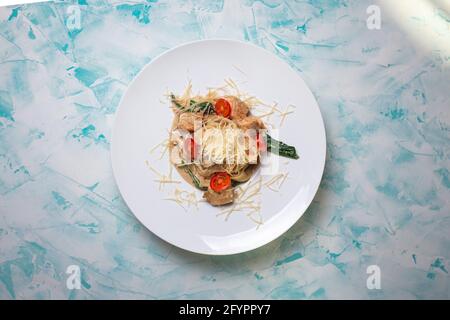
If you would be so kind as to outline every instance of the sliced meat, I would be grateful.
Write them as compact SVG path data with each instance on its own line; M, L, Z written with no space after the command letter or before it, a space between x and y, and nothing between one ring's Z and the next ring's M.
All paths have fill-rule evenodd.
M192 166L192 169L199 182L201 188L208 188L209 186L210 181L209 178L205 177L205 175L204 175L199 171L199 167L197 166Z
M238 120L244 118L248 115L249 111L247 104L243 102L239 99L233 96L228 96L224 98L231 103L231 119L236 120Z
M179 117L177 125L178 128L186 130L190 132L194 132L195 124L194 126L195 121L201 121L202 119L202 115L197 113L186 112L179 114Z
M201 175L209 178L212 174L216 172L223 171L222 165L214 164L210 166L207 166L203 164L201 165L196 167L197 172Z
M235 197L235 193L233 189L230 188L218 193L210 189L204 193L203 197L207 200L207 202L214 206L219 206L231 203L233 202Z
M264 129L266 128L263 122L260 118L253 116L247 116L249 117L245 117L237 121L239 127L244 130L251 129Z
M231 179L238 182L244 182L248 181L251 177L254 171L257 167L257 165L253 164L249 164L246 169L241 171L240 173L235 175L231 176Z

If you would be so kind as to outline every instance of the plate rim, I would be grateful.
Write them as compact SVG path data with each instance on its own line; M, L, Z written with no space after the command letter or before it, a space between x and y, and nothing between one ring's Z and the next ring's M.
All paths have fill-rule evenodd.
M121 197L128 209L139 222L150 232L164 242L188 252L202 255L213 256L221 256L234 255L253 251L269 244L276 240L297 224L304 215L317 195L324 174L327 154L327 138L324 119L316 97L306 82L291 65L291 64L274 53L266 49L251 42L228 38L208 38L184 42L164 51L157 55L142 67L142 68L129 83L123 94L115 111L111 133L110 156L112 171L115 183L119 191ZM114 143L117 129L116 121L118 113L123 107L123 102L129 89L145 71L148 68L155 62L167 54L184 47L199 43L204 43L206 42L226 42L235 43L252 47L257 50L263 51L269 54L274 58L287 65L304 83L307 89L314 99L317 111L320 118L323 135L323 150L324 150L321 168L320 178L314 191L314 195L309 202L303 211L298 213L297 217L293 223L284 228L281 228L272 233L275 235L255 245L251 245L247 249L229 250L222 252L215 251L207 252L199 250L195 250L179 244L175 244L161 235L150 229L133 211L124 196L117 178L117 163L115 166L114 156L117 143Z

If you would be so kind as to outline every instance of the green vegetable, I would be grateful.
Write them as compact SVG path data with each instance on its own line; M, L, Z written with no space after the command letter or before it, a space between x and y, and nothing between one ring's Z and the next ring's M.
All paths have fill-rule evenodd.
M277 140L271 137L270 135L266 134L267 149L268 151L281 156L293 159L298 159L299 157L294 146L291 146Z
M215 113L214 107L213 107L212 103L208 102L197 102L194 100L190 100L189 105L189 107L182 106L177 100L174 94L170 95L172 103L179 109L184 112L201 112L206 114L210 114Z
M202 187L199 180L192 171L190 167L184 167L185 170L191 178L193 182L194 185L198 188L202 190L204 190L207 188Z

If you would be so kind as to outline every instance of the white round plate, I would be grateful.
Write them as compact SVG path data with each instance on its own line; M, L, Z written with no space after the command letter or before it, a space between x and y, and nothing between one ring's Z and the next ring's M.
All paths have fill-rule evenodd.
M219 255L233 254L255 249L277 238L291 227L303 214L312 201L320 183L325 164L326 142L324 124L316 101L303 79L284 62L268 51L247 43L230 40L206 40L189 43L168 51L156 58L142 70L127 90L116 113L111 150L113 171L120 191L126 203L134 214L150 231L171 244L196 253ZM272 162L278 160L278 170L271 176L258 174L248 184L262 179L261 194L253 202L260 205L260 210L251 213L245 208L230 215L220 214L223 209L201 202L197 205L173 201L177 190L187 197L189 192L201 200L202 193L189 185L173 170L172 179L182 182L161 185L156 181L171 171L167 153L163 154L163 148L155 146L167 139L173 116L166 98L168 92L181 94L190 80L195 93L205 93L207 88L223 86L225 79L232 79L241 90L269 104L276 104L280 111L294 111L285 116L279 131L279 140L296 147L301 159L292 160L275 156L270 158ZM276 130L280 126L283 116L277 111L268 118ZM276 180L277 175L284 177L287 172L287 177L279 187L282 179ZM273 178L277 183L267 186Z

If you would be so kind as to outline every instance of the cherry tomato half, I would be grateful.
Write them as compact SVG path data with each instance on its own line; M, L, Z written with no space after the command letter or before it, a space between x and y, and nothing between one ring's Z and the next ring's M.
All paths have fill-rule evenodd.
M210 187L213 191L218 192L220 192L230 187L231 185L231 178L229 174L225 172L218 172L214 174L213 175L210 180Z
M193 138L189 138L184 141L184 148L187 155L190 156L191 161L195 159L196 154L197 150L197 146L194 139Z
M259 130L256 135L256 142L258 151L265 151L267 148L266 143L262 135L260 135Z
M226 99L220 98L215 103L215 112L219 115L224 116L222 117L228 118L231 114L231 105Z

